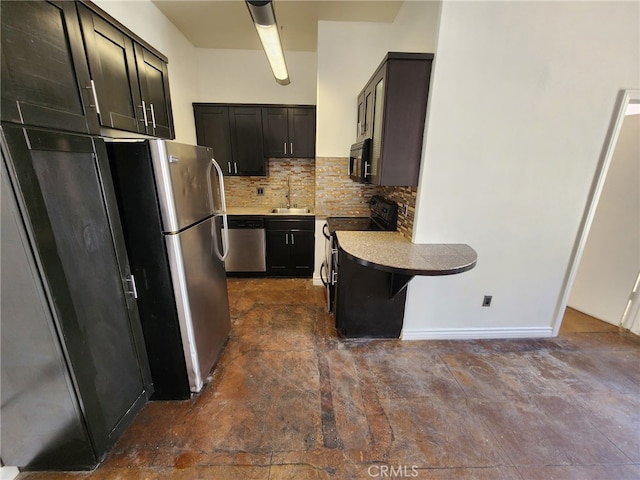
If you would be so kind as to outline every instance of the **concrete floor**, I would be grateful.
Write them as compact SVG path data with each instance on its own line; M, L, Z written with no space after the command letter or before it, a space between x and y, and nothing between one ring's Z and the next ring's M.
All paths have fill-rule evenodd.
M22 473L19 479L253 479L258 480L408 478L431 479L640 479L640 344L638 337L619 333L617 328L568 309L559 339L472 341L346 341L337 339L330 316L324 312L323 290L307 280L235 279L229 281L233 326L230 340L210 382L196 399L179 402L149 402L100 467L90 473Z

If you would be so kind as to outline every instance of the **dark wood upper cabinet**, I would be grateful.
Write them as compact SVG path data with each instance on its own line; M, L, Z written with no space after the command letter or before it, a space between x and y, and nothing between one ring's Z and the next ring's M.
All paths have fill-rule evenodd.
M146 133L157 137L168 138L174 138L172 112L169 91L169 85L167 63L145 48L138 44L134 44L142 102L143 109L143 118L146 122ZM146 120L144 117L146 111Z
M216 158L227 175L264 176L268 173L266 158L315 158L315 137L316 123L314 106L305 106L193 103L196 128L197 144L212 147Z
M75 3L66 1L56 2L4 1L0 2L2 63L1 70L1 117L3 121L87 133L98 133L99 128L94 105L93 95Z
M265 155L268 157L282 157L287 156L289 139L288 134L287 107L267 107L262 109L262 117L264 132L264 143Z
M367 85L369 86L358 95L358 110L357 117L358 121L357 126L357 142L361 142L366 138L370 138L372 134L373 114L373 104L374 94L372 85Z
M197 141L198 145L206 146L212 148L214 157L227 174L231 174L233 158L231 147L231 135L229 119L229 108L225 106L205 105L193 105L194 111Z
M197 144L213 148L214 157L220 165L226 175L251 176L265 176L267 172L265 155L263 145L263 125L260 107L250 105L194 103L193 105L196 128Z
M315 158L315 132L316 126L315 107L262 107L262 117L264 129L265 156L272 157Z
M371 183L386 186L417 186L421 160L424 128L433 54L411 53L389 53L369 81L358 97L363 102L362 113L364 127L360 126L358 139L371 138Z
M168 79L168 70L166 61L142 45L127 32L85 5L78 6L90 73L93 80L98 101L100 124L104 127L166 138L174 138L173 124Z
M266 165L263 144L263 129L261 111L260 107L229 107L229 113L231 137L231 141L234 163L232 173L236 175L249 175L262 176L266 175Z
M79 5L79 11L91 76L94 82L98 101L100 122L102 126L131 132L146 133L144 124L141 120L142 113L142 107L137 73L133 40L123 32L112 25L83 5Z
M305 108L299 107L288 108L288 127L290 147L290 156L301 158L315 158L316 113L315 107L309 107Z

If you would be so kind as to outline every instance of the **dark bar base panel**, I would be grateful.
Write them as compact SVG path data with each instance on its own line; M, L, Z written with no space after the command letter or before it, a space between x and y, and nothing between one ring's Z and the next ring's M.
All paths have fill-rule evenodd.
M385 272L361 265L352 260L341 248L338 255L339 272L339 279L336 291L336 307L335 314L337 331L341 336L349 338L399 338L403 324L406 295L406 288L403 288L390 298L390 293L398 288L397 281L392 273Z

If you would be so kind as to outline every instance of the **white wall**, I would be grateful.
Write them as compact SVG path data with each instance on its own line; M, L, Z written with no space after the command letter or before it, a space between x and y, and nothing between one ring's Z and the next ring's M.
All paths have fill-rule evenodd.
M568 303L571 307L618 326L640 268L640 114L625 117L600 199L596 211Z
M337 22L322 21L318 23L317 132L316 155L320 157L347 157L350 145L356 141L357 105L357 96L381 62L388 51L421 52L435 53L440 2L430 1L410 1L403 4L393 23ZM324 257L324 238L320 233L324 221L316 223L316 264L313 283L320 284L319 269Z
M432 79L429 111L414 233L416 243L441 242L466 242L478 251L479 261L475 269L453 277L418 277L409 284L403 338L540 336L551 335L554 312L618 92L640 85L640 4L608 2L477 2L445 2L442 7L437 52ZM493 295L493 305L488 308L481 307L483 294Z
M324 157L347 157L350 145L356 140L357 106L356 98L388 51L434 52L440 3L429 1L410 1L403 4L393 23L336 22L322 21L318 23L318 36L317 125L317 155Z
M263 51L243 50L197 49L198 66L197 97L199 102L258 103L306 104L316 105L316 87L317 65L315 52L285 52L285 56L291 83L285 86L277 84Z
M292 84L285 86L276 84L263 51L196 49L150 0L125 1L111 0L95 0L97 5L169 58L169 77L176 136L176 140L186 143L196 143L192 102L316 104L316 84L317 74L316 54L308 52L285 52Z
M350 145L356 141L357 105L357 96L386 54L390 24L374 23L338 22L320 21L318 25L318 66L317 89L317 132L316 155L322 157L348 157Z
M196 49L150 0L125 1L103 0L94 0L95 4L135 33L148 43L168 57L169 62L168 69L176 140L185 143L196 144L195 127L193 116L192 103L195 99L197 94L196 68L197 64Z

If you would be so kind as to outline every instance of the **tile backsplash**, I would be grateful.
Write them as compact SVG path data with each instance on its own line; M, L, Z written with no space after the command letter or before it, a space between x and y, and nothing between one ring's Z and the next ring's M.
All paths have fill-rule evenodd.
M348 157L316 157L316 214L320 216L369 216L370 212L368 203L371 197L380 191L380 187L360 184L352 181L348 176L349 162Z
M255 177L233 176L225 177L225 190L228 207L277 207L284 206L286 202L287 178L290 182L292 206L313 208L317 217L336 216L369 216L370 212L368 202L373 195L381 195L397 202L400 206L398 221L398 230L410 240L412 235L417 191L416 187L384 187L361 184L352 181L348 175L349 158L343 157L318 157L314 159L288 159L274 158L268 159L268 177ZM408 215L403 214L402 205L408 205ZM258 188L263 188L264 194L258 195Z
M398 218L398 230L407 238L411 240L412 236L415 214L415 209L417 194L417 187L409 187L397 186L395 187L381 187L381 195L396 202L400 206ZM402 205L407 205L407 215L403 214Z
M287 181L289 177L291 194L291 206L314 208L315 188L315 176L314 159L299 159L269 158L267 168L268 176L264 177L252 176L231 176L225 177L225 193L228 206L233 207L275 207L286 206ZM263 188L264 194L258 195L258 188Z

